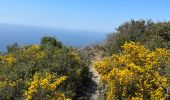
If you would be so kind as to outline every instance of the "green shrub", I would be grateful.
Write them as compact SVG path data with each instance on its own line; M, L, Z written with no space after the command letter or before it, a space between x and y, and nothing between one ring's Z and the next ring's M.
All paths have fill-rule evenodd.
M76 49L63 46L61 42L52 37L44 37L43 39L42 37L41 45L31 45L23 47L21 47L17 49L18 45L13 45L9 47L9 52L3 55L0 55L0 97L3 99L21 99L25 98L24 93L24 91L27 91L28 89L27 81L31 79L32 79L36 72L37 73L46 73L44 72L54 73L59 76L68 76L67 80L62 83L57 89L62 92L68 97L73 98L76 94L77 89L81 87L82 83L85 79L84 79L87 75L86 70L87 72L87 65L82 57L81 53L76 50ZM49 95L47 94L38 94L41 95Z

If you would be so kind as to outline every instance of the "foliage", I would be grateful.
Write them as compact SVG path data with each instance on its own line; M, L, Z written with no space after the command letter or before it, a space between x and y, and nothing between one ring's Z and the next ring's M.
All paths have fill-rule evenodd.
M147 100L145 99L154 100L165 100L165 97L168 96L166 89L168 89L169 83L168 84L168 79L166 75L166 68L170 63L170 50L160 48L156 48L156 50L155 51L151 51L147 49L143 46L138 43L130 42L131 43L126 43L122 46L123 50L123 52L119 54L114 54L110 57L107 57L103 58L103 60L95 62L95 67L99 73L104 84L107 84L107 88L106 99L109 100L113 100L117 99L122 100L122 99L137 100Z
M45 38L44 36L41 40L41 45L47 48L51 47L55 47L62 48L62 43L59 41L55 39L57 38L47 36Z
M17 50L20 48L18 44L17 43L13 43L15 44L12 44L8 46L7 47L7 51L8 53L13 52L19 51Z
M54 74L53 74L46 72L45 75L41 75L41 73L35 73L35 75L33 77L32 81L28 83L30 85L27 91L24 92L26 97L26 100L37 99L53 99L57 100L55 99L60 100L65 99L65 98L64 94L56 91L57 87L64 81L68 78L66 76L58 77Z
M170 22L159 22L155 23L150 20L149 21L141 20L132 20L130 21L125 23L121 25L117 28L115 32L112 33L107 35L106 44L104 47L106 48L106 53L110 52L108 53L111 55L114 53L120 53L122 50L121 46L126 42L132 41L135 42L139 42L148 48L153 50L156 48L165 48L170 49Z
M87 75L87 65L82 57L81 53L76 49L74 48L70 48L63 45L53 37L44 37L41 42L41 45L32 45L21 47L23 46L15 46L9 47L13 49L10 49L6 54L0 55L0 98L3 99L12 99L16 100L21 99L36 99L41 98L41 100L44 99L52 98L52 97L57 95L63 98L64 97L71 98L71 99L76 95L77 91L81 86ZM49 87L49 89L44 88L45 86ZM18 50L14 48L19 47ZM43 85L43 82L47 82L45 83ZM34 87L36 89L31 89ZM32 91L34 92L29 92Z
M100 61L96 61L95 66L101 77L103 84L104 91L106 91L106 94L102 94L109 100L119 99L142 100L140 99L163 100L169 96L167 92L169 89L170 69L170 22L156 22L141 20L136 21L132 20L121 25L117 28L115 32L108 34L105 42L77 49L75 48L65 46L59 41L53 37L46 36L41 39L40 45L36 45L20 46L16 43L12 44L7 47L7 53L2 54L0 51L0 99L21 100L25 99L29 100L34 99L39 99L43 100L52 99L56 100L57 99L62 100L69 99L76 99L83 91L84 87L91 78L88 67L86 67L90 65L91 61L95 59L95 57L109 56L111 57L105 57Z

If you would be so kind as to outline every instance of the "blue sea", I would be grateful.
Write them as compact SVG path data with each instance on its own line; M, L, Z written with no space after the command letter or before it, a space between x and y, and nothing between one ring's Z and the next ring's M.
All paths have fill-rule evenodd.
M17 43L21 45L40 44L40 39L45 36L51 36L55 37L59 40L64 44L68 46L82 47L85 46L99 42L103 41L105 39L106 33L102 32L86 31L77 30L61 29L52 28L36 27L32 26L16 25L4 24L0 24L0 51L6 51L6 46L15 43Z

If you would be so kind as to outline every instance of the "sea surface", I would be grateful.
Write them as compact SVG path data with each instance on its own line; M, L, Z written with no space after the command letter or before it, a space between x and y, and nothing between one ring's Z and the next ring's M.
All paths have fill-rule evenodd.
M60 29L52 28L36 27L32 26L16 25L4 24L0 24L0 51L4 52L6 49L7 45L10 45L14 43L17 43L21 45L39 44L42 37L47 36L51 36L55 37L64 44L68 46L82 47L85 46L99 42L103 41L105 39L106 33L102 32L86 31L76 30Z

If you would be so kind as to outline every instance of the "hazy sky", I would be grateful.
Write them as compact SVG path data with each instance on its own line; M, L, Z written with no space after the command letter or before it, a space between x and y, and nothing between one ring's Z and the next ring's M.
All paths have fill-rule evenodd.
M82 30L110 32L114 30L114 29L125 21L127 21L131 19L152 19L155 21L166 21L170 20L170 0L0 0L0 23L18 24L25 25L41 26L46 27L64 28L67 29L77 29Z

